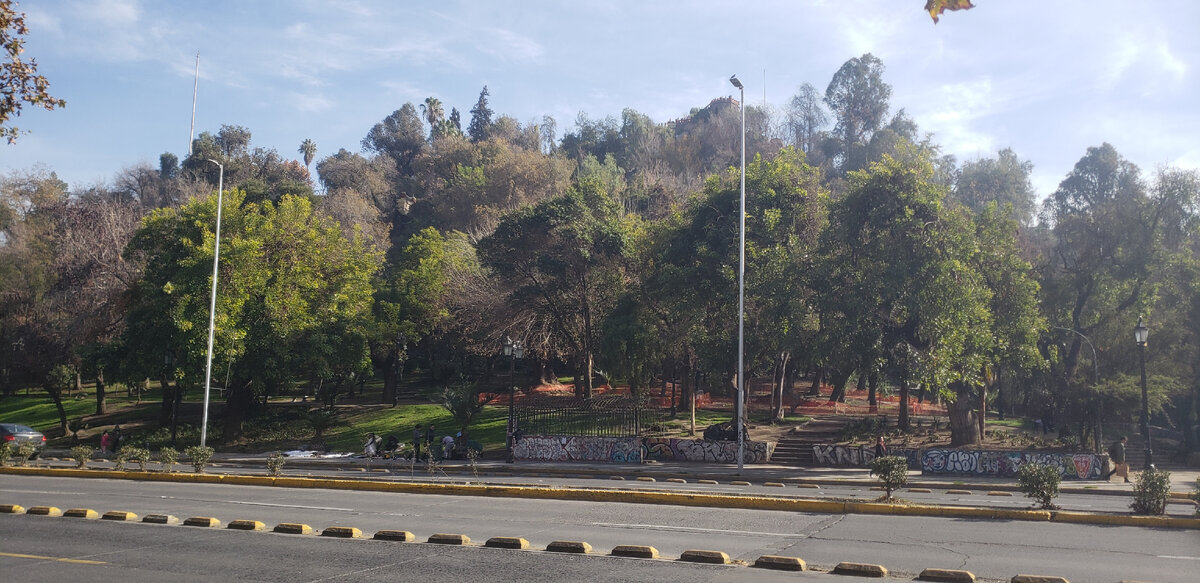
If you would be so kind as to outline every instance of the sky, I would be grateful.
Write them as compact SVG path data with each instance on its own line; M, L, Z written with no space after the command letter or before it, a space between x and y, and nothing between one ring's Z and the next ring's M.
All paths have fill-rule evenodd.
M903 107L925 133L961 162L990 156L1007 147L1034 164L1033 183L1039 196L1049 195L1089 147L1108 142L1150 177L1159 166L1200 167L1200 1L1168 0L1146 3L1112 0L977 0L973 10L946 13L935 26L920 0L602 1L560 0L403 2L354 0L249 0L189 2L139 0L25 0L19 4L29 30L24 57L34 57L54 96L67 100L67 107L50 112L29 108L11 123L31 132L12 145L0 144L0 175L44 165L76 189L111 182L120 170L142 162L155 166L163 151L186 156L197 52L200 56L196 134L228 124L250 128L253 146L272 148L293 159L303 139L315 140L318 160L343 148L356 152L369 129L406 102L419 103L431 95L463 113L464 126L483 86L489 87L491 109L528 123L553 115L561 138L581 112L599 119L632 107L661 123L678 118L718 97L736 95L728 76L737 74L746 87L747 101L781 110L805 81L822 91L844 61L869 52L882 59L892 91L892 112Z

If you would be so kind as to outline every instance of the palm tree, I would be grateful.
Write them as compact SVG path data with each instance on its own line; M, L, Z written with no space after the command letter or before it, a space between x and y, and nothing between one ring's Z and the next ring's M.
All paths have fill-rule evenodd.
M301 144L298 150L303 156L303 159L307 170L315 156L317 149L316 144L310 139L305 139Z
M431 136L439 134L440 122L444 119L445 114L442 102L438 99L432 96L426 98L425 102L420 105L425 117L431 128Z

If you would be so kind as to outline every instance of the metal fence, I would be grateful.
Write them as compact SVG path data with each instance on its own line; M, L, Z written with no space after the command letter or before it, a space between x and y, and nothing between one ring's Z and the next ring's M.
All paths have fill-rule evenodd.
M568 397L544 397L523 401L516 408L517 427L526 435L594 436L599 437L635 437L640 435L645 412L634 399L624 396L598 396L591 399Z

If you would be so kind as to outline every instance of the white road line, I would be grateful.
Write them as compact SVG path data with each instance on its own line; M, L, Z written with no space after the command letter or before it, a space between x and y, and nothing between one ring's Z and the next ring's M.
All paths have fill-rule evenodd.
M310 506L290 504L282 504L261 502L243 501L234 501L223 501L226 503L240 505L275 507L293 508L311 510L324 510L329 511L352 512L356 510L352 508L325 507L317 506Z
M704 533L721 533L738 535L761 536L768 536L790 538L807 538L808 535L796 533L778 533L754 531L739 531L723 529L716 529L665 525L633 524L599 523L591 523L590 526L651 530L676 531Z
M1174 559L1183 560L1193 560L1200 561L1200 557L1186 556L1178 556L1160 555L1156 558Z

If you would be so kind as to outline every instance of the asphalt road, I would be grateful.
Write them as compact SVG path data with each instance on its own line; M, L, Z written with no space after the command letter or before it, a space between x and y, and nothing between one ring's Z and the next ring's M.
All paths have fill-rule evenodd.
M237 519L260 520L270 527L283 522L304 522L319 531L330 526L357 527L368 537L378 530L411 530L421 542L433 533L461 533L480 543L494 536L524 537L536 550L555 540L586 541L604 555L617 545L651 545L672 560L688 549L716 549L748 563L765 554L802 557L812 566L827 570L841 561L883 564L893 572L911 577L927 567L970 570L983 579L1006 580L1018 573L1057 575L1073 581L1193 581L1200 564L1200 531L1186 530L893 516L835 515L650 505L404 494L0 475L0 504L131 511L139 515L212 516L225 523ZM404 552L405 561L462 562L461 566L430 571L445 576L428 580L456 581L487 564L487 580L564 580L578 562L603 561L599 566L579 566L577 580L608 580L608 569L648 569L632 560L473 548L448 551L439 545L397 544L402 550L376 551L383 543L179 527L87 521L81 519L0 515L0 553L82 557L98 552L91 545L118 535L131 537L120 552L122 568L146 569L141 562L167 561L153 544L138 551L142 532L152 532L198 556L179 560L201 562L219 552L224 568L246 568L246 578L277 580L258 571L281 568L295 556L322 558L324 554L364 565L363 569L385 569L387 553ZM694 575L695 566L668 561L644 561L688 571L689 580L724 580L721 568ZM538 579L530 569L544 561L567 561L554 579ZM637 571L611 580L677 579ZM327 576L355 580L373 580L374 574L355 574L349 570ZM0 555L0 573L28 560ZM77 568L68 563L40 560L48 570ZM517 576L494 579L489 575L511 569ZM29 529L38 537L14 537L11 533ZM196 537L201 550L190 550L187 537ZM287 580L320 580L307 575ZM244 567L233 564L244 555ZM755 581L766 576L754 570Z

